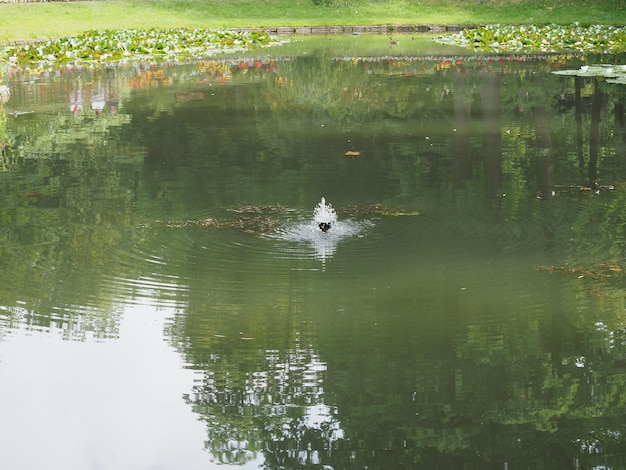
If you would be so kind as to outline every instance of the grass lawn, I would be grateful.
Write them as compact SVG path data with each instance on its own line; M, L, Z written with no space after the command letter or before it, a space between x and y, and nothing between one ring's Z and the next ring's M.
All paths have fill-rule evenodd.
M511 24L524 23L554 23L565 24L575 22L620 25L626 24L626 2L618 0L382 0L93 0L76 2L18 3L0 3L0 41L4 41L73 35L91 29L137 29L182 27L195 28L218 28L291 26L346 25L454 24L467 25L501 23Z

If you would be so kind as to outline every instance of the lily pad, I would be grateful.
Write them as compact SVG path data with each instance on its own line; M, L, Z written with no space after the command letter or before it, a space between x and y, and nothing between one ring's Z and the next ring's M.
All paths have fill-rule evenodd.
M7 61L13 66L36 63L55 64L100 64L126 60L144 60L199 59L214 55L219 52L244 50L276 44L281 41L265 32L239 32L223 30L178 28L173 29L125 30L90 30L80 35L40 41L21 45L11 45L0 51L0 61Z
M626 66L622 65L612 65L603 64L599 65L582 66L578 69L559 70L552 72L553 74L570 76L589 77L603 77L608 78L607 82L612 83L626 83Z
M457 33L438 37L434 40L439 43L464 47L483 52L526 53L540 52L621 53L626 51L626 33L623 28L605 25L598 25L584 26L578 23L567 25L489 25L477 28L469 28Z

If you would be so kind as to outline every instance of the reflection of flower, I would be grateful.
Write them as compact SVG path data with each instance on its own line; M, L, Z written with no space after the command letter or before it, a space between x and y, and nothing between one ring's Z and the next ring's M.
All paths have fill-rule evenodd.
M70 108L69 106L71 112L76 115L82 110L83 102L82 91L80 88L70 92L69 96Z
M91 101L91 105L93 110L97 113L101 113L104 109L106 105L106 102L104 94L100 89L96 93L92 94Z
M7 85L0 85L0 105L5 103L9 100L10 96L10 91Z

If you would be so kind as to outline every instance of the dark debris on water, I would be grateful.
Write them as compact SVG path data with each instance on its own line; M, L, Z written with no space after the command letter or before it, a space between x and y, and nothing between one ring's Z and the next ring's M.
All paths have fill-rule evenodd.
M225 208L226 211L235 214L233 218L217 219L213 218L180 220L176 221L157 222L157 224L169 228L188 228L192 227L220 229L238 229L248 233L260 235L267 235L273 232L281 221L274 216L289 210L281 205L245 205L234 208ZM347 206L341 210L341 213L349 217L394 216L415 216L421 213L395 208L379 203L362 206Z

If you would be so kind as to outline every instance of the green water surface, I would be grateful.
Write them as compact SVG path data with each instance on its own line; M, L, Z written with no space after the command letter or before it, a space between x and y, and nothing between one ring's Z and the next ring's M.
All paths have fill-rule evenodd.
M623 64L624 56L478 56L432 44L428 38L399 37L399 46L382 36L317 37L236 57L221 56L199 63L125 64L99 69L3 71L12 96L0 110L0 463L2 469L201 469L212 468L323 469L559 469L626 468L626 285L622 277L626 223L626 87L599 78L556 75L551 72L599 62ZM310 227L314 207L323 196L337 210L338 222L325 236Z

